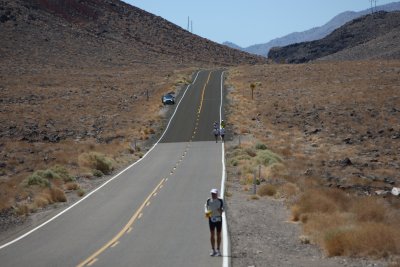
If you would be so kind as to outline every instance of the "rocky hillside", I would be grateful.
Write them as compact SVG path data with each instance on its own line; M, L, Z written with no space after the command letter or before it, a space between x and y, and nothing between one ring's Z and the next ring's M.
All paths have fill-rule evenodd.
M191 81L193 72L200 68L213 68L244 63L249 64L266 61L266 59L228 48L195 35L161 18L117 0L0 0L0 187L0 241L4 236L1 231L14 223L9 214L25 214L38 210L54 202L69 201L98 185L97 177L127 165L141 157L146 149L159 137L171 110L160 103L160 95L172 91L178 93ZM106 172L96 172L86 156L93 153L109 159L110 167ZM35 175L44 170L53 171L56 165L70 174L66 180L41 178ZM40 185L52 184L51 190Z
M0 3L1 65L14 66L18 68L19 63L46 64L53 64L65 66L90 65L101 63L106 65L121 64L128 64L132 62L166 62L229 65L241 63L254 63L263 61L263 59L235 50L231 49L195 35L161 18L117 0L1 0Z
M288 46L272 48L268 54L268 57L276 62L298 63L302 63L314 60L332 55L340 52L340 59L347 60L378 58L385 59L399 59L400 51L399 39L400 27L400 12L379 12L361 17L352 21L337 29L325 38L316 41L293 44ZM358 54L353 56L350 51ZM335 59L333 56L328 58ZM386 50L382 48L391 48Z

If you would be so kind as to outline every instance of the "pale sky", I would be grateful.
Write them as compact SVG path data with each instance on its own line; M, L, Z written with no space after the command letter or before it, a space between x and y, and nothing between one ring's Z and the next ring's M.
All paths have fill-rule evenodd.
M160 16L177 25L185 29L187 28L188 15L193 23L193 33L216 42L221 43L228 41L232 42L240 46L245 47L256 44L265 43L275 38L281 37L290 33L302 31L310 29L314 27L321 26L340 13L346 11L359 11L371 8L370 0L277 0L273 1L267 0L249 0L245 1L217 0L188 1L178 0L159 1L151 0L122 0L125 2L154 14ZM377 5L381 5L398 1L388 0L376 0Z

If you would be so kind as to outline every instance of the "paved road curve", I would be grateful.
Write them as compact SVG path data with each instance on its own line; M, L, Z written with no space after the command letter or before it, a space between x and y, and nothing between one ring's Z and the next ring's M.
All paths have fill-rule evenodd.
M220 187L223 168L221 160L223 151L221 143L216 144L212 135L212 123L220 119L221 81L221 71L201 71L196 76L195 82L180 96L181 101L167 131L160 142L138 163L119 174L104 186L72 208L20 240L0 249L0 266L7 266L222 266L223 257L213 258L209 256L209 242L208 225L203 213L203 206L211 187Z

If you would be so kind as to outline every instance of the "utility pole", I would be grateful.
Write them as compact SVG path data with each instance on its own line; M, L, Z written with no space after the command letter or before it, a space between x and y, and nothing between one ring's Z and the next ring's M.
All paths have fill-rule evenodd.
M187 27L187 31L189 31L189 25L190 19L188 15Z
M369 0L370 2L371 8L371 12L372 14L376 12L376 6L377 0Z
M191 21L191 33L193 33L193 21Z

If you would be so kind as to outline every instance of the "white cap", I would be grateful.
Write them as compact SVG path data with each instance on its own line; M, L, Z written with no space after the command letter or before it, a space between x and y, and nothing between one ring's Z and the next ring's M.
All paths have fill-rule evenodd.
M391 191L392 194L396 196L398 196L400 193L400 188L393 187Z
M218 194L218 189L214 189L216 188L212 189L211 189L210 193L214 194Z

